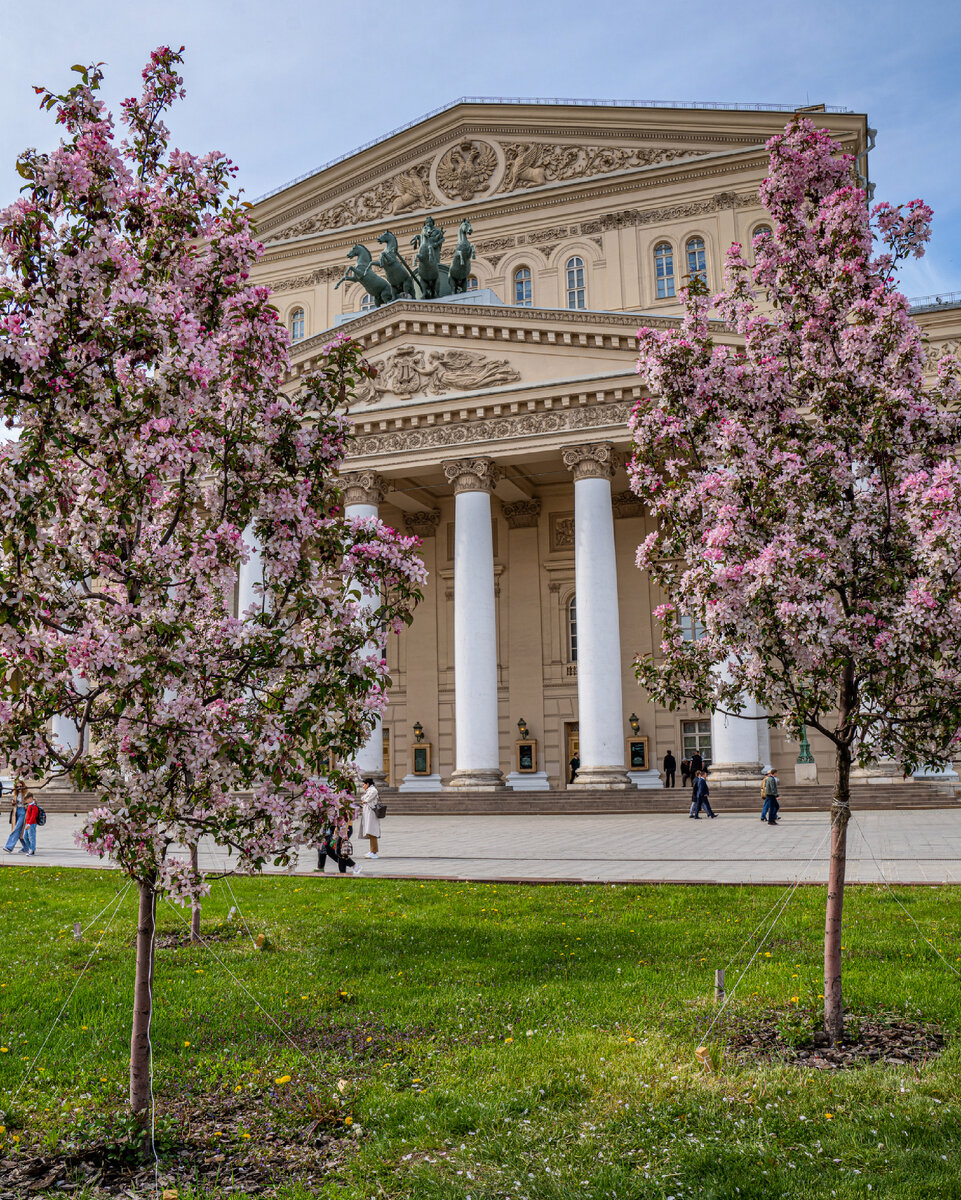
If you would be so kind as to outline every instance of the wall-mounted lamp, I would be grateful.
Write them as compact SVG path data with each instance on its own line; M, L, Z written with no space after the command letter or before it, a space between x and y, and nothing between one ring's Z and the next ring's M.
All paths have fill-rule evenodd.
M424 739L424 730L422 725L419 721L414 723L413 730L416 743L422 743Z
M528 727L524 718L519 718L518 725L519 735L522 740L527 740L530 736Z
M639 734L640 724L639 719L636 714L632 712L628 719L632 732L635 736Z

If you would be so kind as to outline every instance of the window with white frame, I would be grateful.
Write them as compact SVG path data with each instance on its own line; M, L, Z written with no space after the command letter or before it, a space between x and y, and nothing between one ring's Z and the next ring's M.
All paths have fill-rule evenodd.
M690 759L695 752L700 753L705 766L709 766L712 760L711 727L710 718L681 722L681 737L683 758Z
M686 245L687 271L688 277L692 280L696 277L706 283L707 279L706 268L706 246L703 238L696 236L689 239Z
M370 312L376 307L377 307L375 297L369 293L365 291L361 298L359 311L363 313Z
M577 651L578 647L577 640L576 599L576 594L570 598L567 608L568 642L569 662L573 663L577 662Z
M520 266L513 272L513 284L514 306L532 307L532 279L530 267Z
M289 324L290 335L292 342L298 342L304 338L305 334L305 311L301 308L295 308L290 315Z
M703 624L693 618L691 614L682 612L680 616L680 624L683 640L687 642L693 642L699 640L704 636L705 630Z
M567 309L586 309L585 270L583 260L578 256L574 256L567 261L566 268L566 293Z
M671 298L675 296L675 282L673 252L672 246L667 242L663 242L655 246L654 254L656 289L656 298L661 299Z
M476 276L470 275L467 280L466 286L466 290L478 290L479 286L478 280Z

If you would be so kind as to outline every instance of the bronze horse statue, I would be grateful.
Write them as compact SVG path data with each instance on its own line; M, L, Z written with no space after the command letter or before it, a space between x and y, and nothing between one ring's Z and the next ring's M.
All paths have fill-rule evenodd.
M416 273L422 287L424 299L433 299L445 294L441 279L440 257L444 234L443 230L436 226L432 217L428 216L425 220L422 233L417 235L410 241L416 252Z
M378 307L395 299L395 291L390 282L377 274L372 267L372 256L365 246L356 243L346 257L357 259L357 266L349 265L344 275L335 285L334 291L344 282L359 282L373 299Z
M476 250L467 237L472 231L470 220L465 218L459 226L458 240L453 255L449 270L449 277L452 294L464 293L467 289L467 282L469 278L471 261Z
M398 243L394 234L389 230L385 230L377 239L378 243L384 244L385 248L376 261L394 290L394 299L406 294L413 298L420 298L420 290L417 279L404 259L398 252Z

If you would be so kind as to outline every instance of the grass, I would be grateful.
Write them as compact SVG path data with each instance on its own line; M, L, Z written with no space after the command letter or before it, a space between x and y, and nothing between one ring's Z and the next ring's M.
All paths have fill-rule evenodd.
M348 1139L349 1153L311 1190L281 1181L277 1196L439 1200L688 1198L961 1198L961 1040L961 986L886 891L852 886L846 906L846 999L854 1012L887 1012L942 1024L950 1039L946 1052L924 1065L827 1073L725 1060L719 1073L707 1073L693 1055L714 1013L713 969L726 965L780 894L773 888L546 887L273 877L218 883L204 909L204 933L218 936L211 948L159 948L153 1035L161 1149L166 1105L218 1095L247 1097L253 1109L295 1114L304 1095L321 1125ZM77 943L73 922L87 924L116 893L120 877L108 872L4 868L0 893L0 1106L7 1114L3 1157L27 1146L98 1135L105 1114L123 1111L131 1002L135 900L129 892L109 928L104 917ZM774 1008L794 1032L818 1006L823 892L805 888L797 892L727 1009L743 1024ZM941 888L898 890L909 913L952 964L961 966L961 891ZM266 932L271 949L257 953L246 936L223 937L235 900L254 934ZM221 1146L267 1136L251 1122L215 1131ZM78 977L80 981L32 1071L31 1062ZM161 932L182 930L181 916L163 907ZM181 1200L199 1200L218 1193L181 1187ZM727 968L730 988L751 951Z

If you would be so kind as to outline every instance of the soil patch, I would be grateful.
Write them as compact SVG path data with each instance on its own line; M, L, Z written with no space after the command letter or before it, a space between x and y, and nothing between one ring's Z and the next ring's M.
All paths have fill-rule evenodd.
M942 1028L934 1024L913 1022L894 1014L849 1017L845 1023L845 1039L838 1045L832 1045L828 1036L810 1016L796 1011L768 1012L733 1017L725 1023L721 1036L726 1036L728 1053L740 1060L791 1063L803 1068L822 1070L839 1070L864 1067L876 1063L892 1066L902 1066L923 1063L938 1055L945 1048L946 1036Z
M194 943L191 939L189 929L185 927L174 931L157 932L155 939L155 948L161 950L191 948L200 949L204 943L224 943L248 937L247 929L240 925L219 925L211 929L201 927L201 935L203 943ZM137 937L131 938L131 944L135 944Z
M272 1197L280 1186L295 1182L319 1191L353 1151L362 1132L351 1114L351 1085L324 1087L294 1079L254 1093L219 1092L182 1100L157 1100L155 1145L159 1162L159 1191L200 1187L213 1195ZM54 1151L24 1132L23 1149L0 1160L0 1200L70 1194L85 1188L89 1197L143 1200L154 1197L155 1175L152 1154L133 1127L129 1115L117 1112L87 1120L65 1133Z

